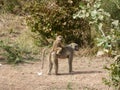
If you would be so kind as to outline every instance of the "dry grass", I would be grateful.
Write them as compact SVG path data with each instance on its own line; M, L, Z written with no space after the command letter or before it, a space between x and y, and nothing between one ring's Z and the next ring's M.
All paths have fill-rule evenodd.
M80 48L79 52L76 54L82 57L83 56L94 56L97 52L97 48L95 47L93 48L88 47L84 48Z
M34 54L35 53L39 53L40 51L40 49L34 45L34 44L33 40L29 34L30 34L30 33L26 24L25 19L25 18L21 16L17 16L12 14L4 14L0 15L0 40L3 40L4 41L6 45L17 45L22 53L30 53ZM3 52L1 51L0 51L1 54ZM30 57L29 55L28 58Z
M14 37L15 38L25 31L26 29L27 31L27 28L25 22L24 17L16 16L12 14L1 14L0 17L0 33L1 31L0 36L3 37L7 38L7 37L12 39Z

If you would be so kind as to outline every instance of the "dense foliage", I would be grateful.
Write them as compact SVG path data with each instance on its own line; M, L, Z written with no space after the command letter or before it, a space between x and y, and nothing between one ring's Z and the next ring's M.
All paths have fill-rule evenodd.
M112 54L116 51L119 51L117 50L118 45L117 42L119 41L120 37L120 27L119 20L115 20L111 18L111 15L102 8L102 1L100 0L95 0L91 5L91 1L89 0L88 0L87 4L84 3L80 3L80 9L74 16L74 18L83 18L87 20L88 20L88 21L91 26L92 30L94 30L95 28L96 32L96 36L97 34L96 38L94 38L96 42L96 46L108 52L106 53Z
M78 4L79 6L78 0L73 0L75 1L69 0L68 1L62 0L35 0L31 2L25 7L27 7L26 10L29 14L28 18L27 16L28 27L29 25L32 31L37 33L45 40L46 40L44 43L47 43L47 40L48 38L54 38L56 35L61 34L65 38L65 42L69 43L73 41L79 44L80 44L80 46L84 45L85 46L90 45L91 35L90 28L88 22L83 19L73 19L73 15L78 9Z
M105 10L106 11L110 13L112 18L115 19L120 20L120 12L119 14L120 10L120 0L102 0L102 6Z

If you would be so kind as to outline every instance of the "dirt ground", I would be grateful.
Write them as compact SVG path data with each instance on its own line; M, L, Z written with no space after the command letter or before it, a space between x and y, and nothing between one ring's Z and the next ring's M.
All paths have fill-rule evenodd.
M103 68L104 65L109 65L110 61L110 59L106 57L100 57L102 58L95 57L89 58L91 57L75 57L73 63L73 70L74 70L73 74L69 74L68 71L68 67L67 60L59 60L59 71L60 75L54 75L54 71L53 70L52 75L47 75L48 66L48 62L47 60L43 71L43 75L39 76L38 73L39 72L41 71L41 63L40 61L36 61L32 63L31 62L29 63L20 64L15 66L6 64L0 61L0 62L2 65L0 67L0 90L113 90L107 86L104 85L102 81L103 76L104 77L107 77L107 73Z
M0 90L113 90L102 83L102 78L108 76L106 71L103 68L104 65L109 65L110 62L108 61L112 61L110 59L106 57L102 57L98 58L99 57L95 57L89 58L91 57L83 57L75 56L73 63L73 69L75 71L71 74L68 73L68 64L67 60L59 60L59 73L62 75L47 75L48 66L48 62L46 59L46 62L45 67L43 71L43 75L39 76L38 74L41 70L41 61L35 61L33 62L16 65L9 65L0 60ZM25 20L23 17L13 15L9 14L11 15L5 14L7 15L0 15L0 37L4 39L9 38L10 40L8 41L14 41L20 35L23 37L22 33L26 32L27 28L28 29L26 25ZM13 29L13 34L9 34ZM24 41L28 41L26 40L21 40Z

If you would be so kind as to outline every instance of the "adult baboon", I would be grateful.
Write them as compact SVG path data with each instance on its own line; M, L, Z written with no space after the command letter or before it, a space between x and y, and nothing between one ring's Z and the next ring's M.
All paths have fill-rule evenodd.
M48 73L50 76L51 72L52 69L54 64L55 74L58 75L58 59L63 59L68 58L69 72L70 74L72 71L72 64L74 51L78 51L79 47L78 49L78 44L74 43L72 43L64 47L63 48L60 54L56 54L56 52L54 51L50 53L49 58L49 69Z

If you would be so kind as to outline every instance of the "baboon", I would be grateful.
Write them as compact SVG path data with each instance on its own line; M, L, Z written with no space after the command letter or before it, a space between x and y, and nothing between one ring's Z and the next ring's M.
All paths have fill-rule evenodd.
M56 52L55 51L51 52L50 51L49 60L49 68L48 75L51 75L51 71L53 67L54 64L55 74L58 75L58 59L63 59L68 58L69 72L70 74L72 71L72 64L74 51L78 51L79 50L78 45L79 44L73 43L72 43L68 45L63 47L61 53L60 54L56 54Z
M60 53L62 50L63 46L62 42L63 38L61 35L58 35L56 38L56 39L53 44L52 51L51 52L55 51L57 53L55 54L60 54Z

